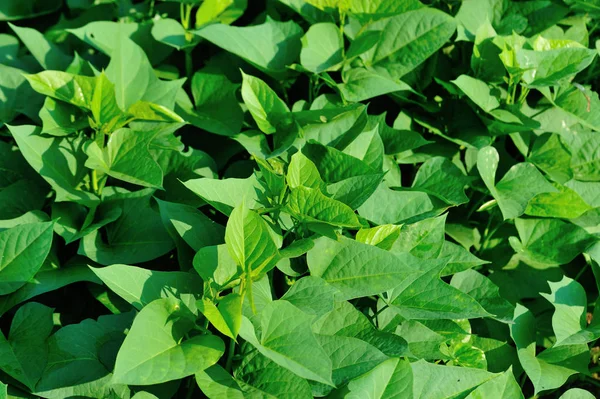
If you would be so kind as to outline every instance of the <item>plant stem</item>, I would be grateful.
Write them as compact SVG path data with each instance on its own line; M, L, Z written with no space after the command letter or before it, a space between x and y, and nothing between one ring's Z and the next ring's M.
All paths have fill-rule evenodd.
M149 15L150 18L153 18L154 14L155 4L155 0L150 0Z
M194 396L193 395L196 385L194 376L191 376L188 385L188 390L186 394L186 399L190 399Z
M228 373L231 373L232 367L232 363L234 355L235 349L235 340L231 337L229 344L228 352L226 361L226 365L225 367Z
M192 48L187 48L184 50L185 54L185 66L186 76L188 80L191 79L193 71L193 63L192 56L191 51L192 53Z
M247 286L246 288L248 293L248 297L253 314L257 314L256 309L253 297L252 288L251 272L248 272L246 277L247 281Z
M579 279L587 269L589 267L589 263L586 263L584 267L581 268L581 269L576 276L575 279L577 282Z
M91 173L92 187L93 191L97 194L99 190L98 179L97 174L97 170L93 169Z
M342 48L341 46L342 53L342 57L345 57L345 49L343 44L344 38L344 29L346 13L347 12L343 11L341 12L340 13L340 35L342 39Z
M587 382L600 387L600 381L597 380L593 378L588 376L584 376L586 382Z

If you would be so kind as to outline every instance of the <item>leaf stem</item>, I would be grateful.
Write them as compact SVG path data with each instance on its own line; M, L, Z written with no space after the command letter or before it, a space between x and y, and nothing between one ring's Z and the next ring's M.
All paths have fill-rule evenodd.
M253 314L257 314L253 296L252 288L252 284L251 273L247 271L246 280L247 280L246 287L248 295L248 297Z
M190 399L194 396L193 395L196 385L194 376L191 376L189 380L187 393L186 394L186 399Z
M187 79L190 80L192 76L193 70L193 63L192 56L191 51L192 53L192 48L187 48L184 50L185 54L185 70Z
M155 0L150 0L149 15L150 18L153 18L154 14L155 4Z
M232 338L231 337L229 344L228 352L226 361L226 365L225 367L228 373L231 373L232 367L232 363L234 355L236 341Z
M586 263L584 267L582 267L580 271L577 274L575 278L576 281L578 281L586 270L587 270L590 264L588 263Z
M97 170L93 169L95 170L92 170L91 175L92 188L94 193L99 194L99 186L98 181Z

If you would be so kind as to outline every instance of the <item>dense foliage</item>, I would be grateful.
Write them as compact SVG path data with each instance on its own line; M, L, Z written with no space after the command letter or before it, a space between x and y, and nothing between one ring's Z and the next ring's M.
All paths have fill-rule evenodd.
M600 396L600 307L596 307L600 274L600 105L599 94L600 0L178 0L0 0L0 38L0 381L0 398L111 398L307 399L315 397L364 399L539 398L589 399Z

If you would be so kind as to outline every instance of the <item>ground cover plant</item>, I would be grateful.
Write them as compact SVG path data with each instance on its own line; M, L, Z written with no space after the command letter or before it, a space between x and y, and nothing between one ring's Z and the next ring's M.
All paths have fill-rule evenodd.
M539 398L586 399L600 397L600 308L596 306L600 282L600 101L598 96L600 5L599 0L181 0L1 0L0 11L0 398L207 398L498 399Z

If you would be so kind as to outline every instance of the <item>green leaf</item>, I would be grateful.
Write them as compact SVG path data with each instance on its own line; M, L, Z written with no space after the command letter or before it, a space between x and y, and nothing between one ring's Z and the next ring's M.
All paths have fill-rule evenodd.
M466 40L473 41L480 28L486 24L492 24L495 26L499 24L506 9L508 4L503 0L487 0L482 2L475 0L466 0L461 3L461 6L456 16L457 22L459 24L458 31L458 40Z
M403 13L404 12L416 9L421 8L422 4L416 0L402 0L391 2L383 0L351 0L350 4L350 12L363 23Z
M102 73L96 77L96 80L92 100L89 106L94 119L95 123L99 129L110 134L114 130L114 126L122 124L118 120L124 117L116 102L115 91L114 85L110 82L104 73ZM108 124L108 128L104 126Z
M563 385L571 375L575 374L583 368L587 369L587 363L589 358L587 345L574 345L558 350L551 348L536 356L535 318L529 310L517 303L512 326L510 328L512 337L516 345L520 362L525 371L533 383L536 395L542 391L554 389Z
M252 396L268 399L273 399L277 398L286 399L309 399L313 397L311 390L311 386L308 381L289 370L279 365L259 352L254 349L244 360L236 370L235 375L243 389L245 397Z
M486 83L482 81L466 75L462 75L452 81L463 93L479 107L486 112L489 112L499 107L500 104L497 98L494 96Z
M23 224L4 231L0 232L0 248L3 255L0 261L0 295L10 294L23 286L39 271L48 255L52 244L53 226L53 222Z
M0 5L0 20L5 21L16 20L36 17L54 12L62 6L61 2L57 0L52 0L45 2L40 2L36 0L25 0L23 1L8 1Z
M389 304L395 307L404 318L421 320L434 319L454 319L490 317L490 314L473 297L443 282L439 277L441 272L445 266L444 262L431 262L418 273L414 273L408 278L403 281L401 285L393 289L390 295Z
M344 83L337 85L345 100L351 102L358 102L367 100L382 95L400 91L412 91L411 87L404 82L398 79L394 79L385 75L376 73L363 68L352 68L343 74Z
M387 224L385 225L377 226L372 228L359 230L356 236L356 241L371 245L376 246L385 250L390 250L400 235L401 227L402 226Z
M300 52L301 44L302 29L295 23L291 21L285 22L279 22L268 18L263 24L251 26L237 27L220 24L212 24L198 30L194 33L229 52L235 54L259 69L276 78L289 75L285 68L296 60ZM253 45L260 42L260 46Z
M72 34L85 43L99 51L107 55L112 57L118 49L120 42L127 38L132 40L143 49L151 62L154 65L159 63L169 56L173 49L167 45L157 41L153 38L152 31L153 25L158 21L146 21L138 24L130 19L121 20L117 22L113 22L114 10L112 13L109 9L103 20L98 20L102 18L93 18L92 21L83 26L80 24L67 24L66 32Z
M286 368L301 377L316 381L333 386L332 375L332 363L327 354L322 348L310 328L311 317L286 301L278 300L270 303L263 309L260 315L260 339L256 334L255 328L247 318L243 318L240 333L242 337L256 348L265 356L281 366Z
M600 117L597 112L600 110L600 101L597 93L584 87L580 88L569 85L560 90L555 95L551 95L547 90L540 90L548 100L562 111L568 119L581 124L585 127L596 131L600 131Z
M30 302L22 307L16 312L11 325L10 332L7 340L0 332L0 369L26 386L33 391L43 372L48 356L47 338L51 335L53 327L52 315L53 310L41 304L34 302Z
M446 214L441 217L425 219L415 223L402 226L398 238L391 247L391 252L398 253L408 253L422 259L435 259L440 255L444 242L444 227L446 219Z
M556 266L568 263L581 253L589 246L596 241L595 237L591 236L582 228L571 223L556 219L516 219L515 224L520 238L511 237L510 242L520 259L534 267L541 268Z
M379 133L378 125L372 129L367 131L364 131L360 134L344 149L344 153L351 155L361 160L375 170L382 170L384 159L384 145Z
M454 18L438 10L431 8L422 8L384 19L370 25L369 29L382 31L380 40L370 53L366 64L381 73L395 79L400 78L412 71L443 46L453 34L456 28Z
M276 132L277 127L290 112L288 107L266 83L260 79L246 74L242 72L243 81L242 86L242 97L248 109L260 130L267 134L272 134Z
M594 395L589 392L579 388L572 388L565 392L559 399L594 399Z
M528 160L537 166L557 182L563 184L573 177L573 172L571 169L571 154L566 145L558 134L545 134L537 138L535 142Z
M107 225L102 233L95 231L87 235L80 242L78 253L87 257L103 265L109 265L121 262L128 264L133 264L152 260L169 252L174 246L173 241L164 227L159 214L151 206L151 200L147 190L145 196L143 191L135 196L122 199L114 198L112 204L121 208L122 212L120 218L114 222Z
M192 312L196 313L195 301L202 295L202 282L195 274L184 272L168 272L154 271L132 266L118 264L100 268L90 268L95 275L111 290L140 311L152 301L163 298L173 298L181 300Z
M164 82L157 78L148 59L142 48L128 38L123 37L116 41L112 54L111 61L106 70L106 74L110 81L114 83L117 103L121 109L127 110L134 104L140 100L160 105L170 109L174 108L176 96L184 81L182 79Z
M516 60L519 67L525 71L522 77L523 81L532 87L554 86L567 81L586 68L590 65L596 56L596 51L584 47L576 42L551 40L539 36L533 41L532 50L522 48L516 51Z
M412 393L413 389L413 377L411 367L408 361L395 358L391 358L370 371L357 378L349 382L347 386L348 394L344 397L351 398L380 399L390 399L399 395L414 397Z
M371 197L360 206L358 211L361 216L377 224L397 224L404 221L427 214L436 208L431 198L426 193L418 191L397 191L389 188L383 183L381 183Z
M575 179L583 181L598 181L600 174L600 165L598 162L598 147L599 143L595 132L589 131L571 133L566 140L568 142L571 152L570 167L572 171L572 175Z
M306 276L295 283L281 298L292 304L306 313L313 314L320 316L333 310L334 306L334 298L337 291L322 279L314 276Z
M196 126L216 134L230 136L239 133L241 129L244 115L236 96L238 85L233 83L225 76L207 71L201 70L194 74L191 87L194 100L193 114L188 115L187 120Z
M74 75L66 72L54 71L43 71L34 75L24 75L29 82L32 88L39 93L71 104L84 109L91 109L94 91L96 84L96 79L91 77L86 76Z
M150 84L152 71L147 64L148 62L143 50L129 39L123 38L117 42L112 52L111 62L106 70L106 75L111 81L115 83L116 99L117 103L121 109L127 109L136 102L142 99Z
M442 276L454 274L468 269L488 263L487 261L480 259L467 250L463 247L448 241L444 241L441 252L439 256L440 259L447 259L448 263L442 271Z
M218 286L223 286L231 280L237 274L238 269L236 261L232 258L226 245L222 245L205 247L198 251L193 260L193 264L194 268L205 281L213 280Z
M162 188L163 173L160 167L154 160L149 150L151 143L161 131L137 131L126 128L121 128L111 134L106 147L102 148L94 141L88 147L86 151L89 157L84 166L95 169L121 180L146 187Z
M121 216L122 211L119 207L113 208L110 204L104 203L92 208L88 213L85 207L76 203L65 202L54 203L52 207L52 219L58 219L54 229L57 234L64 238L67 244L76 241L90 233L95 231L115 221Z
M568 187L557 184L552 184L560 191L555 193L542 193L537 195L529 201L528 205L525 211L526 215L541 217L550 217L568 219L574 219L579 217L593 208L589 205L574 191Z
M368 317L348 302L342 301L335 303L334 309L330 312L317 319L313 325L313 330L316 334L325 335L332 335L356 338L373 345L388 356L404 356L409 354L407 343L404 339L397 335L387 332L378 330L372 323Z
M27 162L49 183L56 192L58 201L76 201L84 203L92 203L97 201L94 195L79 189L88 171L83 165L85 158L85 154L83 150L83 141L81 137L69 138L48 138L40 135L40 129L34 126L23 125L21 126L11 126L9 129Z
M132 312L123 314L102 316L95 320L87 319L78 324L71 324L62 328L48 339L48 360L41 379L36 387L36 394L45 397L51 398L64 396L81 395L87 396L93 391L94 398L118 388L110 383L111 373L117 351L125 336L125 330L130 327L133 317Z
M194 193L203 199L222 213L226 215L230 214L234 208L242 204L249 208L254 208L257 204L260 185L254 174L248 178L244 179L231 178L219 180L203 178L199 179L190 179L183 184Z
M305 139L310 142L303 149L304 154L313 159L307 152L310 145L319 143L323 145L331 146L340 151L349 145L365 128L368 120L365 106L361 104L354 104L354 105L342 108L312 110L297 112L294 113L294 118L302 128ZM317 163L314 159L313 162Z
M154 22L151 32L153 37L158 41L175 48L179 50L185 49L190 47L194 47L200 42L200 38L187 32L180 22L174 19L168 18L159 19ZM190 40L188 40L188 35L190 36Z
M257 274L268 271L270 267L274 266L279 257L278 250L265 221L259 214L249 209L242 205L233 210L228 221L225 234L225 240L228 249L231 256L242 269L247 273Z
M481 306L497 320L508 323L511 322L514 311L514 307L505 299L500 295L499 288L486 277L482 274L473 270L466 270L453 275L450 284L478 301Z
M166 107L165 106L146 101L139 101L130 106L126 113L131 117L130 121L136 120L147 121L170 122L175 122L179 123L184 121L180 116Z
M470 179L461 172L460 169L449 160L442 157L435 157L426 161L419 169L413 183L412 188L435 196L447 203L451 205L459 205L468 201L468 197L466 196L464 191L466 186L470 184Z
M202 392L209 398L214 398L225 397L233 399L244 399L244 395L238 384L228 372L218 364L217 364L195 374L195 379Z
M43 107L40 111L39 116L42 121L42 133L48 134L54 136L66 136L83 129L89 126L89 122L82 110L72 105L59 101L57 101L50 97L46 97Z
M71 57L67 55L56 45L45 38L43 34L32 28L19 27L9 23L9 25L19 38L25 45L36 60L44 69L53 70L65 70L71 62Z
M372 167L362 160L331 147L318 144L312 141L304 146L301 152L314 163L322 179L329 185L327 190L331 193L333 199L343 202L355 210L366 201L377 188L377 186L383 177L383 174Z
M362 226L353 210L343 203L330 198L322 194L320 190L316 189L299 186L291 189L286 206L285 210L302 222L307 223L324 223L339 227L356 228Z
M134 385L150 385L187 377L203 370L215 364L224 352L224 345L221 339L212 335L198 335L182 341L183 337L192 329L193 323L178 300L170 298L156 300L145 306L135 319L132 326L123 343L116 358L113 382Z
M100 284L100 280L91 272L87 265L77 265L67 264L59 269L43 270L37 273L34 278L30 280L24 285L16 291L11 294L0 297L0 316L2 315L18 304L44 293L59 289L72 283L85 281Z
M540 293L541 296L545 298L554 306L555 310L552 319L552 328L555 334L558 346L563 341L578 333L586 327L586 316L587 300L584 288L574 280L564 276L562 280L558 282L549 282L551 294Z
M22 216L27 212L31 211L35 211L43 207L45 203L45 198L49 190L42 180L36 173L27 163L17 148L10 144L3 142L0 146L0 169L3 171L0 180L0 200L2 203L2 208L0 208L0 219L4 219L13 220ZM4 229L15 225L15 222L9 222L6 220L0 224L0 228ZM31 220L32 222L45 220Z
M319 73L330 70L335 70L338 65L343 61L343 48L344 46L342 34L338 26L332 23L320 23L311 26L302 39L302 50L300 54L300 59L302 66L314 73Z
M499 159L499 155L495 148L491 147L486 147L479 151L477 159L477 167L482 178L486 186L497 201L503 215L504 219L511 219L522 215L525 211L528 203L532 198L541 193L553 192L557 191L541 174L531 163L520 163L513 166L497 184L495 182Z
M417 266L421 263L409 254L401 254L397 256L385 250L342 237L337 242L327 238L321 238L315 241L315 247L308 252L307 260L311 275L319 277L341 292L340 298L349 299L379 294L385 291L395 288L414 275L419 273Z
M179 236L193 249L197 251L204 247L223 243L225 230L222 226L216 223L199 211L191 206L169 202L157 200L163 220L167 220L173 227Z
M332 362L332 380L336 386L340 386L372 369L388 359L386 355L373 346L361 340L350 337L337 336L317 335L317 338L324 351L328 354ZM321 395L330 392L332 387L324 386L317 386L315 390Z
M488 381L498 378L497 375L484 370L471 368L461 367L444 366L433 364L421 360L411 364L412 372L414 377L413 388L413 397L421 399L432 399L440 397L459 397L464 395L469 392L474 388ZM431 383L432 380L438 383Z
M9 123L18 115L23 114L34 120L37 120L37 114L42 103L42 97L34 91L21 70L6 65L0 64L0 94L2 101L0 104L0 124Z
M298 152L292 155L290 163L289 162L286 178L288 184L291 189L293 189L301 186L310 188L319 189L323 192L326 192L326 186L322 179L316 166L316 165L301 152Z
M208 23L217 21L223 24L229 25L239 18L244 12L247 6L247 0L204 0L197 10L195 23L197 28Z
M200 311L218 331L231 338L236 339L241 327L242 319L242 302L243 298L237 293L231 293L219 300L218 307L209 300L205 298L197 302L197 306Z

